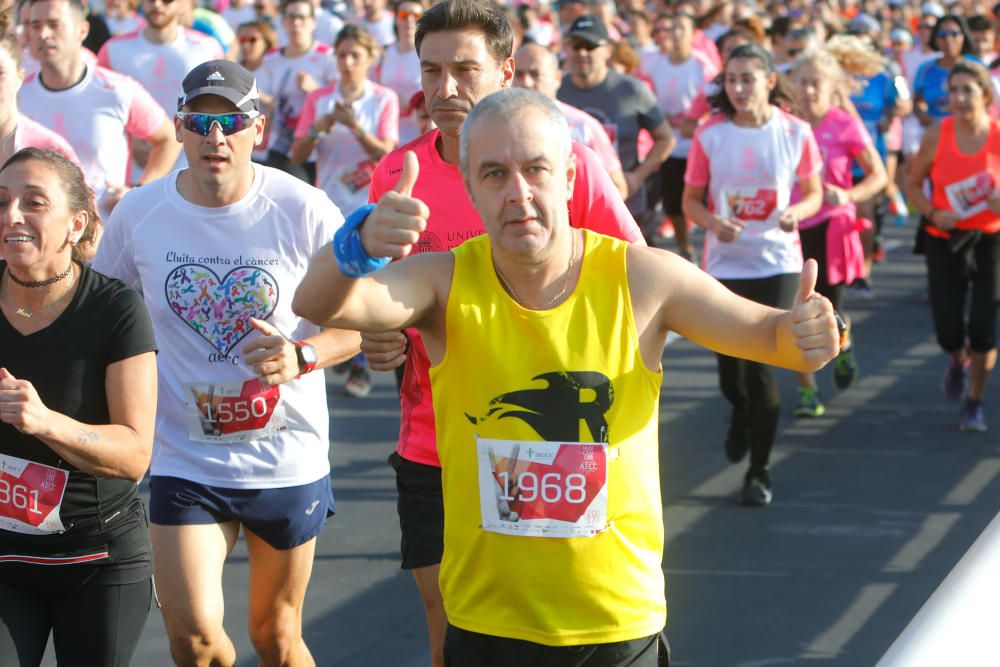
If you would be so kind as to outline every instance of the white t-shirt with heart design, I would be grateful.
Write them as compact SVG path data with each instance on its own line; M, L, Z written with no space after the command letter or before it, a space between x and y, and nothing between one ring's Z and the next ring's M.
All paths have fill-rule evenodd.
M159 401L151 474L177 477L224 488L279 488L311 483L329 472L328 414L323 372L314 372L271 389L258 384L254 372L243 361L243 347L258 334L249 323L250 316L265 320L293 341L318 334L318 327L296 316L291 309L292 296L315 252L329 243L344 217L323 192L277 170L254 164L254 184L241 201L227 207L209 208L193 205L177 192L178 171L127 194L113 212L93 263L95 269L142 289L158 343Z

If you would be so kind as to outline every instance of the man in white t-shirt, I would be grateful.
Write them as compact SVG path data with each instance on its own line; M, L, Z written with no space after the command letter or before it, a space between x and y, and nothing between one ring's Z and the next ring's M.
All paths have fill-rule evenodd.
M317 42L328 45L332 45L341 29L344 27L345 23L341 17L321 6L319 0L310 0L313 6L316 25L314 37Z
M242 24L256 19L256 11L254 7L254 3L247 0L231 0L228 7L224 8L220 14L227 22L234 31Z
M97 55L99 65L132 77L145 87L169 116L174 113L180 83L191 68L205 61L223 58L224 54L218 41L203 33L181 25L180 10L182 3L175 0L143 0L142 7L147 23L145 28L116 37L105 43ZM132 155L140 167L146 163L148 152L145 142L133 142ZM184 156L180 155L174 168L185 166Z
M672 224L679 253L687 259L692 259L695 250L688 236L688 226L681 207L687 156L692 139L683 136L681 129L695 100L707 85L719 73L714 64L702 55L693 51L693 39L696 26L694 17L689 14L676 14L671 17L658 18L657 25L669 31L671 37L669 50L648 61L648 74L652 82L657 100L675 134L677 141L670 155L660 168L661 194L664 212L669 218Z
M222 48L216 40L205 34L183 26L180 22L180 3L175 0L143 0L142 6L147 22L146 28L111 39L105 43L98 54L98 65L129 75L146 88L167 114L174 114L181 81L192 68L205 61L224 58Z
M98 66L89 65L82 52L82 43L89 29L80 0L32 0L28 20L28 39L32 55L40 64L40 72L26 81L20 92L19 107L21 112L65 137L79 156L89 183L94 188L102 216L107 216L127 189L128 143L130 138L145 139L151 146L148 160L138 186L165 175L175 162L180 150L170 121L148 92L133 79Z
M394 29L394 14L386 8L386 0L361 0L363 11L359 23L368 30L383 47L393 44L396 40Z
M253 146L262 140L265 124L253 75L236 63L218 59L197 66L184 80L175 127L190 166L127 195L111 217L93 266L141 289L160 344L158 424L150 473L150 516L156 580L173 659L178 664L234 664L235 647L223 628L222 570L242 526L250 562L248 629L262 664L314 664L301 635L302 610L318 533L333 509L329 475L328 412L323 374L310 371L354 356L359 349L359 335L335 330L323 331L291 313L290 298L305 273L311 256L329 242L344 218L322 192L282 172L250 162Z
M308 0L285 0L281 6L282 25L288 37L287 46L266 55L256 73L262 101L271 110L269 118L270 131L268 164L294 175L310 183L315 182L315 163L310 161L305 168L292 165L288 158L294 138L294 134L307 94L336 80L338 76L332 46L315 41L316 24L313 4Z
M577 108L557 100L556 95L561 83L561 75L557 55L543 46L532 43L524 43L515 54L514 84L518 87L536 90L555 102L567 119L572 139L587 146L597 154L623 198L628 196L628 188L617 153L602 125L596 118Z

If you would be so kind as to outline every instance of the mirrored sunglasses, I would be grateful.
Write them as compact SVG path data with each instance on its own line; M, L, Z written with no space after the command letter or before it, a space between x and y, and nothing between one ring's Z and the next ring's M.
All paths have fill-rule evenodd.
M227 136L240 132L250 127L254 119L259 116L259 112L252 111L250 112L237 112L217 114L213 114L190 112L179 112L176 116L180 119L183 128L204 136L208 136L212 130L213 124L218 123L223 134Z

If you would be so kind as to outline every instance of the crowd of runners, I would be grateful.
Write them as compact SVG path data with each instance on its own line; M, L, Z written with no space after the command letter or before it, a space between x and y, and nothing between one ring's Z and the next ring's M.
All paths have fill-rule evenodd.
M908 224L927 266L928 324L944 353L941 386L962 431L987 431L982 404L995 361L1000 269L1000 67L994 77L1000 9L965 0L944 7L932 1L578 0L493 4L484 0L316 1L109 0L103 8L72 0L22 0L0 17L0 532L0 665L38 666L51 638L59 665L128 665L154 599L160 606L175 664L233 666L238 656L222 625L224 565L242 530L249 558L248 632L261 665L314 665L301 631L317 536L333 512L325 367L346 375L343 391L361 399L371 390L370 369L397 373L401 434L388 463L396 474L402 567L411 571L424 603L431 665L666 665L662 506L657 463L661 354L673 331L717 353L720 390L733 408L722 451L734 465L747 461L740 502L763 507L774 499L769 460L781 411L775 368L798 373L797 419L822 417L825 391L849 391L859 378L854 336L846 297L878 299L872 265L885 260L884 225ZM136 484L149 474L150 499L144 506Z

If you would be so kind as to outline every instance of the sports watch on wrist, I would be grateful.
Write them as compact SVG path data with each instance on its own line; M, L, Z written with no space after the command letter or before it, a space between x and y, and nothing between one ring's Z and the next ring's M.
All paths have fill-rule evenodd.
M299 341L294 343L296 350L296 355L298 363L299 374L300 376L315 370L318 362L318 356L315 347L307 342Z

